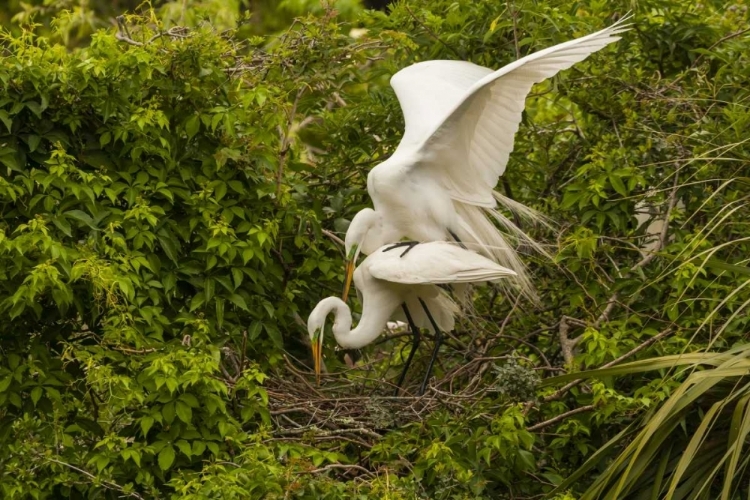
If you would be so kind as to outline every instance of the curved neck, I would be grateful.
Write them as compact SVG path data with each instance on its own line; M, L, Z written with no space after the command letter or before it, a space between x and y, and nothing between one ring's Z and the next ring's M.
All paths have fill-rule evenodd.
M337 297L329 297L323 301L335 317L334 324L332 330L337 343L345 349L357 349L372 343L382 332L388 319L393 311L386 308L372 308L363 303L363 313L357 326L351 330L352 320L351 311L347 304Z
M352 220L345 238L346 242L347 252L353 245L357 245L359 250L366 255L372 253L381 246L379 235L382 231L382 218L381 214L370 208L366 208L359 211Z

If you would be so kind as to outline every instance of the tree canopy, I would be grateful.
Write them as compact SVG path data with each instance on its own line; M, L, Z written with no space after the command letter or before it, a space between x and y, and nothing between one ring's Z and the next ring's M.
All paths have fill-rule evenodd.
M448 0L399 0L386 11L370 11L353 1L220 1L111 2L61 1L10 2L0 12L0 87L0 465L0 496L7 498L155 498L622 499L741 499L746 493L750 422L747 307L750 302L748 205L750 40L748 7L742 3L670 1L616 2ZM525 255L540 298L538 305L485 286L473 291L472 306L443 346L426 396L416 398L420 369L410 372L403 398L389 396L408 350L409 338L396 330L365 350L357 366L350 368L328 334L323 382L314 383L305 318L320 298L341 293L344 232L354 213L368 205L367 171L394 152L404 123L388 77L409 64L430 59L462 59L495 69L535 51L609 26L633 8L633 25L620 41L533 89L500 191L550 217L553 228L525 226L552 256ZM415 362L426 366L430 350L422 349Z

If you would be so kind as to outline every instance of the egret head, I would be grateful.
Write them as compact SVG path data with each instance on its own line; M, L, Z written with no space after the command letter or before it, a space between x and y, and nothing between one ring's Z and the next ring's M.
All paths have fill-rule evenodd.
M363 247L369 247L366 241L369 231L380 224L380 218L376 211L370 208L366 208L359 211L352 220L346 233L345 240L345 250L346 254L345 267L345 281L343 295L343 300L346 302L358 256Z
M351 312L346 304L342 300L337 297L329 297L322 300L317 304L308 317L307 326L310 339L314 363L314 367L318 383L320 382L320 378L322 363L322 349L326 318L330 312L334 312L334 321L332 331L337 340L340 344L342 339L351 329L351 322L352 324Z
M307 326L311 344L315 372L318 383L320 383L320 379L322 356L322 348L325 325L325 321L330 309L320 302L313 310L308 318Z

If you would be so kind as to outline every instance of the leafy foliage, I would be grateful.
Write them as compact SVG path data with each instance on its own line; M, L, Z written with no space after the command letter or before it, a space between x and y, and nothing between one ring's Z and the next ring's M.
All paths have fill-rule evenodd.
M312 386L303 317L321 297L339 292L342 266L335 234L342 235L355 212L367 205L365 175L397 146L404 123L387 77L410 63L431 58L464 59L495 68L534 51L600 29L631 8L631 3L417 0L396 3L390 12L363 12L356 23L368 31L351 32L355 3L292 21L310 2L238 3L167 2L122 18L117 28L106 28L99 17L84 33L71 32L70 13L36 12L43 26L18 25L2 35L0 135L0 490L6 498L542 498L737 498L746 481L746 414L747 204L748 10L740 4L639 1L632 30L620 42L533 90L501 190L557 220L559 235L527 227L547 243L556 260L528 257L543 305L538 307L486 288L475 293L473 309L446 344L426 398L384 398L407 353L408 338L395 334L369 349L359 368L349 370L328 345L324 386Z

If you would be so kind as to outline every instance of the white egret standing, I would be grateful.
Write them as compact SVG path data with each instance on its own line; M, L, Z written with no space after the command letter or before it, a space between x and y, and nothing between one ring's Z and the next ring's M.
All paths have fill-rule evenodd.
M468 62L435 60L414 64L396 73L390 80L404 114L405 132L398 147L391 157L373 168L366 183L375 209L364 209L353 218L345 238L347 263L344 298L347 294L359 251L368 254L386 244L398 242L404 238L419 242L455 239L517 272L517 283L522 292L533 297L533 288L517 255L490 219L496 220L507 230L538 249L537 245L509 220L496 211L497 203L522 214L533 215L534 211L497 193L494 188L505 169L522 116L526 98L534 84L551 77L620 38L616 35L627 30L623 18L612 26L595 33L536 52L495 71Z
M392 247L383 247L370 254L354 271L354 281L357 289L362 295L363 311L358 325L352 329L352 314L346 303L337 297L329 297L319 302L308 317L308 329L311 339L316 375L320 374L323 334L325 319L331 311L335 317L332 330L338 344L345 349L358 349L371 343L383 332L387 322L401 306L412 331L413 338L412 347L397 385L401 385L414 354L420 342L419 328L424 327L433 330L435 337L435 344L427 371L420 390L424 392L442 340L442 331L451 331L454 326L454 317L458 310L456 304L436 285L493 281L517 274L474 252L464 249L453 243L440 241L417 244L404 251L391 252Z

